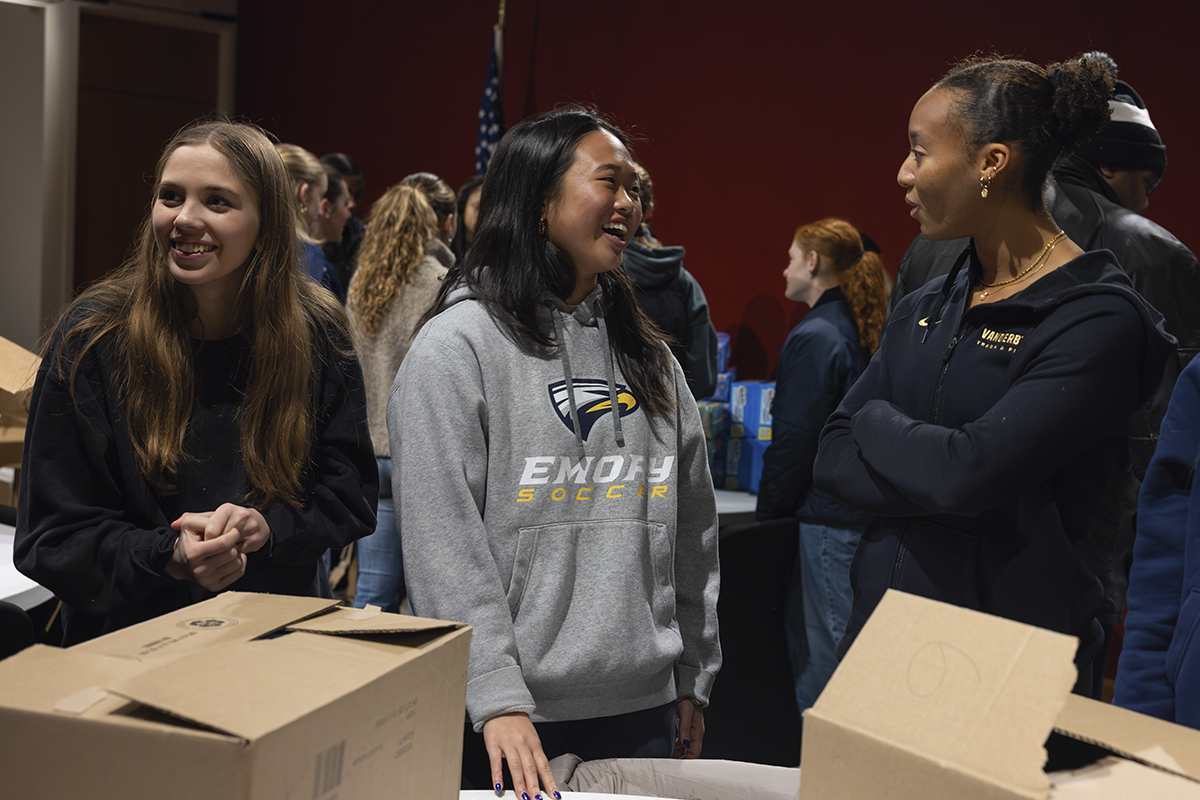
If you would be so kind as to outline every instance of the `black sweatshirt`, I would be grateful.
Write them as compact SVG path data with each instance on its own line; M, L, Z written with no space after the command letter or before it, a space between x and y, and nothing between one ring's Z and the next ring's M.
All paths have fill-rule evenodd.
M895 310L879 351L823 430L814 475L817 485L849 505L876 516L861 541L852 566L854 608L839 654L846 650L887 588L895 588L1080 637L1085 646L1096 636L1101 586L1071 545L1086 531L1122 442L1125 419L1154 391L1175 341L1163 328L1161 316L1136 294L1108 251L1093 251L1076 258L1006 300L965 309L976 270L972 251L959 268L905 299Z
M70 645L156 616L212 596L193 582L170 579L164 573L178 535L169 525L184 512L210 512L226 501L244 506L249 485L242 462L236 414L252 366L249 345L242 336L196 344L196 407L189 426L179 492L164 497L151 488L138 467L114 382L111 337L94 346L80 367L74 401L65 379L54 367L55 353L71 318L60 326L38 374L32 397L24 449L14 559L19 570L55 593L63 602L64 644ZM270 541L258 552L249 554L246 573L228 589L298 595L330 593L321 556L327 548L340 548L374 530L378 478L365 416L365 397L358 362L322 351L317 363L314 438L302 507L295 509L277 500L261 510L271 530Z

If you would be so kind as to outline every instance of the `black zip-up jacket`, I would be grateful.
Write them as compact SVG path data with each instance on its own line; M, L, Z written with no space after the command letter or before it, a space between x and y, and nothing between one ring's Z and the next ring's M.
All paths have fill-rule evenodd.
M1044 197L1047 208L1068 237L1084 250L1110 249L1137 292L1164 315L1166 330L1179 340L1176 354L1168 360L1161 382L1150 399L1127 420L1126 451L1122 452L1088 536L1076 546L1105 587L1106 599L1100 620L1109 625L1119 622L1123 611L1135 533L1134 518L1139 487L1154 452L1160 426L1177 377L1200 349L1200 265L1190 250L1161 226L1121 205L1119 198L1095 168L1079 156L1069 156L1055 168L1053 181L1048 182ZM937 276L945 275L968 243L966 239L934 242L918 235L901 261L896 284L889 302L889 311L907 294Z
M970 289L978 274L972 247L963 253L950 274L904 300L895 311L879 351L823 430L814 475L817 485L849 505L875 516L859 544L851 570L855 605L838 656L844 654L887 588L894 588L1076 636L1087 649L1101 633L1095 617L1102 598L1101 586L1071 544L1085 533L1122 443L1126 418L1156 389L1175 342L1162 325L1162 317L1135 292L1109 251L1092 251L1047 274L1013 297L967 309Z

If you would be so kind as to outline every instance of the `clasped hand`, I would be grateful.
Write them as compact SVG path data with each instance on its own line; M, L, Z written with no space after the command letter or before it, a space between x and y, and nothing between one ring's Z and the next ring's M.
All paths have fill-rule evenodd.
M209 591L218 592L237 580L245 573L247 562L246 554L260 549L269 539L270 529L261 513L255 509L227 503L210 512L186 512L171 524L172 529L179 531L173 554L166 570L167 575L178 580L192 580Z

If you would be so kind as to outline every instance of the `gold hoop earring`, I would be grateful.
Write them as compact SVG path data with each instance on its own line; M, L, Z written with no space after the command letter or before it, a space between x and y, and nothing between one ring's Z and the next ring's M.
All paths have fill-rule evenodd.
M547 234L547 227L546 220L543 216L540 220L538 228L538 232L541 237L545 238Z

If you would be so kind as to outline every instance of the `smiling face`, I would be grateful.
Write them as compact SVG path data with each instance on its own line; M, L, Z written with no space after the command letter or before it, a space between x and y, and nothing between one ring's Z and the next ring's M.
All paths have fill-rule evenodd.
M259 229L258 197L232 169L226 157L209 145L182 145L169 156L162 172L152 212L151 221L156 241L172 276L199 294L236 297L244 272L256 245Z
M573 163L564 176L560 187L553 198L548 199L544 213L548 238L568 255L575 267L577 275L576 290L568 302L578 303L595 286L597 274L620 268L623 251L639 225L641 217L637 176L629 153L616 137L606 131L593 131L579 139Z
M973 217L980 210L980 177L989 173L966 158L963 132L952 122L953 104L957 90L935 88L926 93L916 104L911 114L909 128L910 150L897 175L898 184L906 190L905 200L912 208L910 215L920 223L922 233L931 240L944 240L972 235Z

